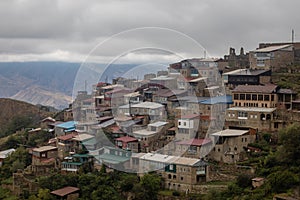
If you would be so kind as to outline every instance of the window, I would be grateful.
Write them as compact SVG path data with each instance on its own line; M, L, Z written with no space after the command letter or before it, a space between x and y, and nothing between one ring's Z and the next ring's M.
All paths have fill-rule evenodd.
M258 95L258 99L259 101L263 101L263 95Z
M252 100L256 101L257 99L257 95L255 94L252 95Z
M245 94L240 94L240 100L245 100Z
M184 122L184 126L186 126L186 122Z
M264 101L269 101L270 100L270 96L268 95L264 95Z
M238 100L239 98L238 99L239 95L238 94L234 94L234 100Z
M241 119L247 119L248 117L248 113L246 112L239 111L238 114L238 118Z
M266 66L265 65L265 61L263 60L257 60L257 66L262 67Z
M183 181L183 177L181 177L181 181Z
M271 101L274 101L274 95L271 95Z
M251 100L251 94L246 94L246 100Z
M179 120L178 125L181 126L181 122Z
M169 166L169 170L173 170L173 164L170 164Z

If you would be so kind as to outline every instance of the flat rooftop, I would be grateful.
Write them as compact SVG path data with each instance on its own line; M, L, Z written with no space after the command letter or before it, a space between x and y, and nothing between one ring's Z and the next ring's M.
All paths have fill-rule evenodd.
M153 123L147 125L149 126L156 127L158 127L163 126L169 123L167 122L160 121L156 122Z
M238 111L253 112L267 112L271 113L275 111L277 109L275 108L266 108L262 107L264 108L260 107L234 107L226 109L229 111Z
M140 103L131 105L132 108L142 108L155 109L164 107L164 105L158 103L150 102L144 102Z
M228 129L224 130L211 134L212 136L216 136L231 137L240 136L245 134L249 132L249 130L245 130L231 129Z
M145 137L154 135L158 132L154 131L150 131L146 129L140 129L142 130L134 131L133 134L135 137L138 137L140 136Z
M35 148L31 151L39 152L43 152L45 151L56 150L57 148L58 147L51 146L41 146L43 147Z
M73 140L78 141L83 141L94 138L94 136L89 134L83 133L84 134L80 134L74 137Z

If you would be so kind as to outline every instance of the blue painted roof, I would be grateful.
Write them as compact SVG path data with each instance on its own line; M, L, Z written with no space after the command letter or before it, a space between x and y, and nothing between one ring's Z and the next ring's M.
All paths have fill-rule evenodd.
M75 121L67 121L69 122L65 122L57 125L55 126L57 127L65 129L74 129L75 127L75 123L76 125Z
M210 98L206 100L201 101L198 103L203 104L213 105L216 104L233 104L232 97L231 95L222 95L224 96L219 96Z

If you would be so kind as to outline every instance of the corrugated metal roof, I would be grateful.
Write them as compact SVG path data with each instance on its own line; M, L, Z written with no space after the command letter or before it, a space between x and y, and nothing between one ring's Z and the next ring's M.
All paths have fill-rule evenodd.
M268 47L255 50L253 51L256 52L263 52L261 53L266 52L270 52L283 49L289 47L293 46L291 45L280 45L276 46L270 46Z
M39 152L43 152L45 151L56 150L57 148L58 147L51 146L41 146L43 147L35 148L31 151Z
M150 102L144 102L140 103L131 105L132 108L147 108L152 109L161 108L165 106L163 105L158 103Z
M206 104L210 105L219 104L233 104L232 97L231 95L222 95L224 96L219 96L213 97L209 99L199 102L201 104Z
M178 142L177 143L177 144L182 145L186 145L197 146L201 146L212 142L211 139L207 138L208 139L194 139L186 140Z
M72 187L68 186L69 187L65 187L57 190L52 191L51 194L52 194L63 197L69 194L79 191L80 189L76 187Z
M277 108L273 108L257 107L233 107L226 109L229 111L240 111L255 112L268 112L270 113L275 111L276 109Z
M66 129L68 129L75 128L76 122L74 121L70 121L62 123L61 123L57 125L54 126L61 128Z
M278 87L277 85L269 84L267 85L239 85L231 92L236 93L240 92L249 93L272 93L276 92L277 87Z
M169 123L167 122L160 121L153 123L147 125L149 126L158 127L163 126Z
M225 136L230 137L231 135L231 137L244 135L245 134L249 132L249 130L243 130L231 129L228 129L224 130L211 134L213 136Z
M128 143L129 142L133 142L138 141L136 138L128 136L123 136L125 137L121 137L114 140L119 141L120 141Z

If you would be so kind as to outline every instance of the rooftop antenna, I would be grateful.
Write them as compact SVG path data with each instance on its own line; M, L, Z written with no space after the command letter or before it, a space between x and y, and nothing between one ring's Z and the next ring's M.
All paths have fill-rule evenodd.
M292 29L292 43L294 43L294 29Z
M87 80L85 80L85 83L84 88L86 92L87 90Z

